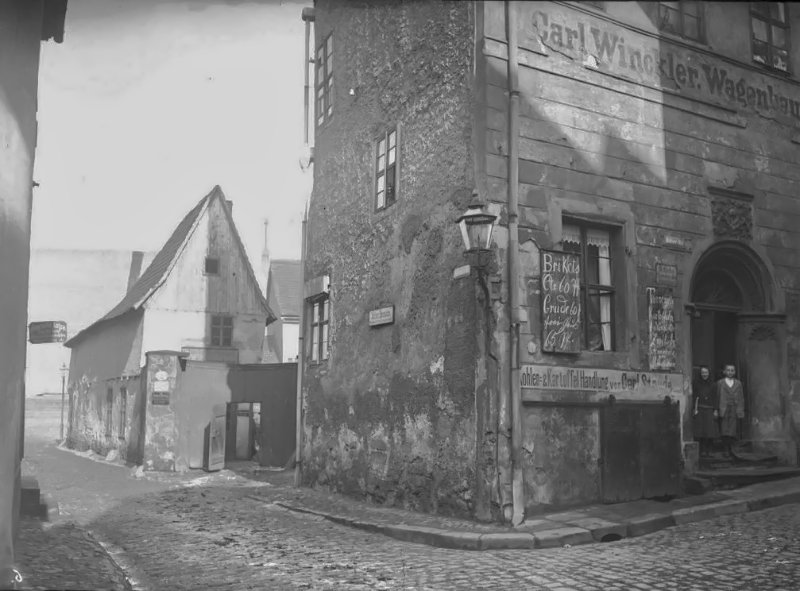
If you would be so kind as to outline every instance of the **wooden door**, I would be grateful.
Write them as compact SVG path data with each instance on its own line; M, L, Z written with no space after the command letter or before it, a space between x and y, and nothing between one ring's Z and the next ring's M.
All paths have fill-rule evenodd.
M602 497L604 502L613 503L642 498L641 468L639 451L640 429L639 409L635 405L621 404L613 404L602 408L601 416Z
M623 502L644 498L675 496L679 495L681 472L680 413L678 404L650 403L615 403L602 408L601 417L602 487L602 500L607 503Z

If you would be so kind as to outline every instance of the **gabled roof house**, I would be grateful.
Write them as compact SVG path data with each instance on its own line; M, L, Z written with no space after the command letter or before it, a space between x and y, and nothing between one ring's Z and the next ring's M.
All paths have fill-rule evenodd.
M288 259L276 259L268 262L267 285L266 289L269 305L278 317L278 321L267 327L264 345L264 362L288 362L295 361L297 357L302 294L302 270L301 261Z
M139 374L148 350L176 350L185 352L192 359L233 363L257 363L261 361L265 325L277 319L261 291L232 217L231 208L220 187L216 185L182 220L146 270L125 295L109 312L64 343L72 350L70 366L70 382L104 380Z

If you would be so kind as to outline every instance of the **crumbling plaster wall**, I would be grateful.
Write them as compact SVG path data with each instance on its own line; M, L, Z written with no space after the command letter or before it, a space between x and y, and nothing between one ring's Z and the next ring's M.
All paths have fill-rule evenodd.
M93 329L72 346L69 375L69 392L72 410L68 418L67 445L82 450L90 449L105 455L112 449L128 448L118 438L119 428L115 432L113 422L119 419L119 386L124 384L125 380L140 375L139 357L142 343L143 316L141 311L129 313ZM107 437L107 394L109 386L112 390L112 435ZM132 406L137 386L130 386L128 390L128 404Z
M476 292L472 279L453 280L453 269L463 263L461 239L454 221L467 208L473 187L472 116L473 6L469 3L316 3L316 46L334 32L334 115L316 130L315 183L309 214L306 280L327 273L331 279L330 360L306 368L304 384L305 418L303 478L306 484L322 485L377 502L451 514L474 514L476 485L476 379ZM396 124L400 132L398 202L384 210L375 212L374 181L375 140ZM395 307L395 324L369 327L369 311L391 305Z

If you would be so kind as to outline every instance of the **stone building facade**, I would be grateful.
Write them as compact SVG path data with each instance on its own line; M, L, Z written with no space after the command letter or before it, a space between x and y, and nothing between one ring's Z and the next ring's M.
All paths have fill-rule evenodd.
M746 388L746 414L740 434L755 450L775 454L786 465L796 465L800 414L798 237L797 166L800 156L800 42L800 11L785 3L629 3L603 2L366 3L317 1L314 14L315 118L314 189L309 209L305 256L302 481L413 509L517 522L547 507L680 494L681 475L697 467L690 409L690 383L699 366L735 363ZM465 270L462 241L455 222L471 202L473 190L497 218L490 261Z

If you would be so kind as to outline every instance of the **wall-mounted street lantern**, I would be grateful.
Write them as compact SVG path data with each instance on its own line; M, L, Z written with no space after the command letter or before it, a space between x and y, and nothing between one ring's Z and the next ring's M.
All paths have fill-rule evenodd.
M477 200L477 194L473 193L473 202L464 214L458 218L457 222L460 228L465 248L466 253L474 252L489 251L490 247L493 228L497 216L490 213L486 210L486 206Z

